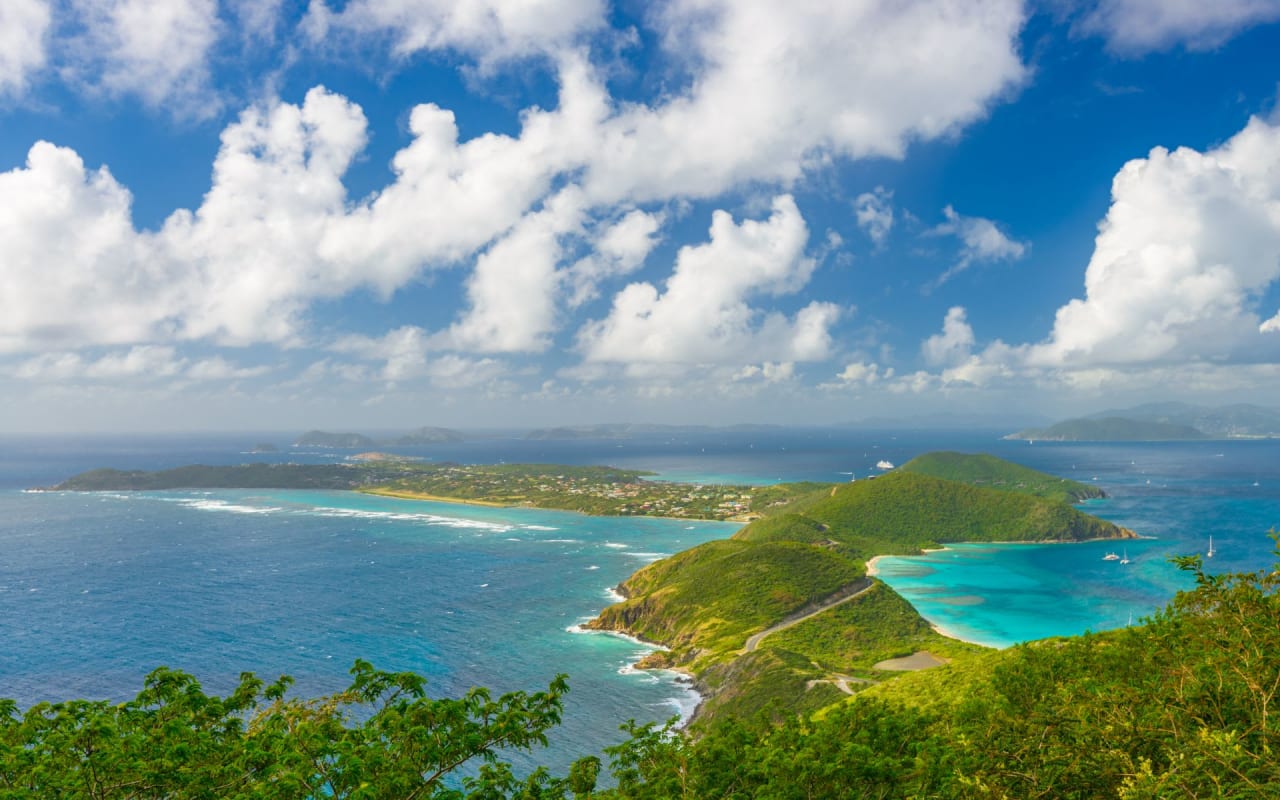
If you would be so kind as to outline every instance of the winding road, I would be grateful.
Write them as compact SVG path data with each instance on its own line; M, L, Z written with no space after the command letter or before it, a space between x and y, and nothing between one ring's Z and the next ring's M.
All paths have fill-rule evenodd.
M870 578L865 578L844 587L835 594L832 599L813 609L802 613L797 616L787 618L780 622L748 638L743 649L743 653L750 653L757 649L763 639L772 634L800 623L841 604L846 603L862 595L876 585Z

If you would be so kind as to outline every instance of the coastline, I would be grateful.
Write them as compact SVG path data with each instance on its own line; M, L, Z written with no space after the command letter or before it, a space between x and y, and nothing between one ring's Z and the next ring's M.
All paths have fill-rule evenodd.
M684 728L691 722L706 699L705 695L700 691L697 679L692 672L682 667L672 666L654 667L640 666L646 659L658 652L667 652L666 646L620 630L586 627L587 623L597 617L590 617L565 628L566 632L576 635L604 635L623 640L635 645L651 649L645 657L623 668L619 673L668 673L675 676L672 680L674 685L693 697L693 702L689 703L680 702L679 698L673 698L673 704L678 708L679 721L676 728Z
M492 501L441 496L424 493L401 490L396 490L373 488L361 488L354 490L359 493L400 499L436 502L463 505L469 505L496 508L509 508L518 507Z
M536 505L525 503L512 504L486 500L453 497L401 490L382 489L373 487L352 489L357 493L415 501L437 502L460 505L468 505L494 508L527 509L554 511L604 519L657 519L693 523L720 523L746 525L747 521L732 517L723 519L707 517L680 517L651 514L595 514L577 509Z

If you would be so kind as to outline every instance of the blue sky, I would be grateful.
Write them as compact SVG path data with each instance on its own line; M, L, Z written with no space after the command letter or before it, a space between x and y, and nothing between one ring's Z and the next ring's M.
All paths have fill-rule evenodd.
M477 427L603 422L827 422L946 413L1052 418L1156 399L1270 404L1280 388L1280 0L1160 0L777 3L766 0L163 0L7 0L0 8L0 430Z

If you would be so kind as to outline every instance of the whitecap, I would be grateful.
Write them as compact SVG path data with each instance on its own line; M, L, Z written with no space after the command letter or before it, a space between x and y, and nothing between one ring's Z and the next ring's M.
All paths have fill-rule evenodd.
M331 507L316 507L305 512L319 516L343 518L373 519L423 523L435 526L482 530L497 532L507 532L514 529L509 525L455 517L447 517L434 514L377 511Z
M271 506L251 506L232 503L221 500L204 500L183 499L176 501L181 505L198 510L211 511L222 511L247 514L264 514L282 511L282 508Z
M596 565L591 565L585 568L587 571L598 570L600 566Z
M527 530L542 531L558 531L560 528L547 526L530 524L522 525L521 527Z
M626 549L630 546L622 543L606 542L605 541L604 546L606 547L618 549Z
M653 552L627 552L626 556L634 557L646 561L651 562L666 558L671 555L667 553Z

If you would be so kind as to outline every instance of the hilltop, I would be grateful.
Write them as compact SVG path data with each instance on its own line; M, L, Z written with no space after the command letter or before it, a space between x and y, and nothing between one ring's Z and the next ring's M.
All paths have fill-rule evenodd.
M902 465L901 470L965 483L979 487L1009 490L1072 503L1106 497L1106 493L1098 487L1068 479L1050 475L986 454L972 454L944 451L921 455Z
M668 649L649 658L643 665L680 668L692 673L708 698L698 712L699 720L753 712L773 700L790 710L815 709L836 700L853 685L875 683L887 678L883 660L925 651L933 656L964 658L982 649L941 637L891 588L866 576L866 561L878 555L915 553L944 543L976 541L1069 541L1134 537L1133 533L1072 508L1066 500L1075 490L1070 482L990 457L945 453L921 457L914 470L899 470L873 479L825 487L798 496L740 530L729 540L709 542L641 569L617 588L626 600L609 607L588 624L589 628L621 631L663 644ZM756 649L747 646L752 636L799 616L807 618L763 640ZM999 481L1000 489L932 476L916 470L942 470L976 481Z

